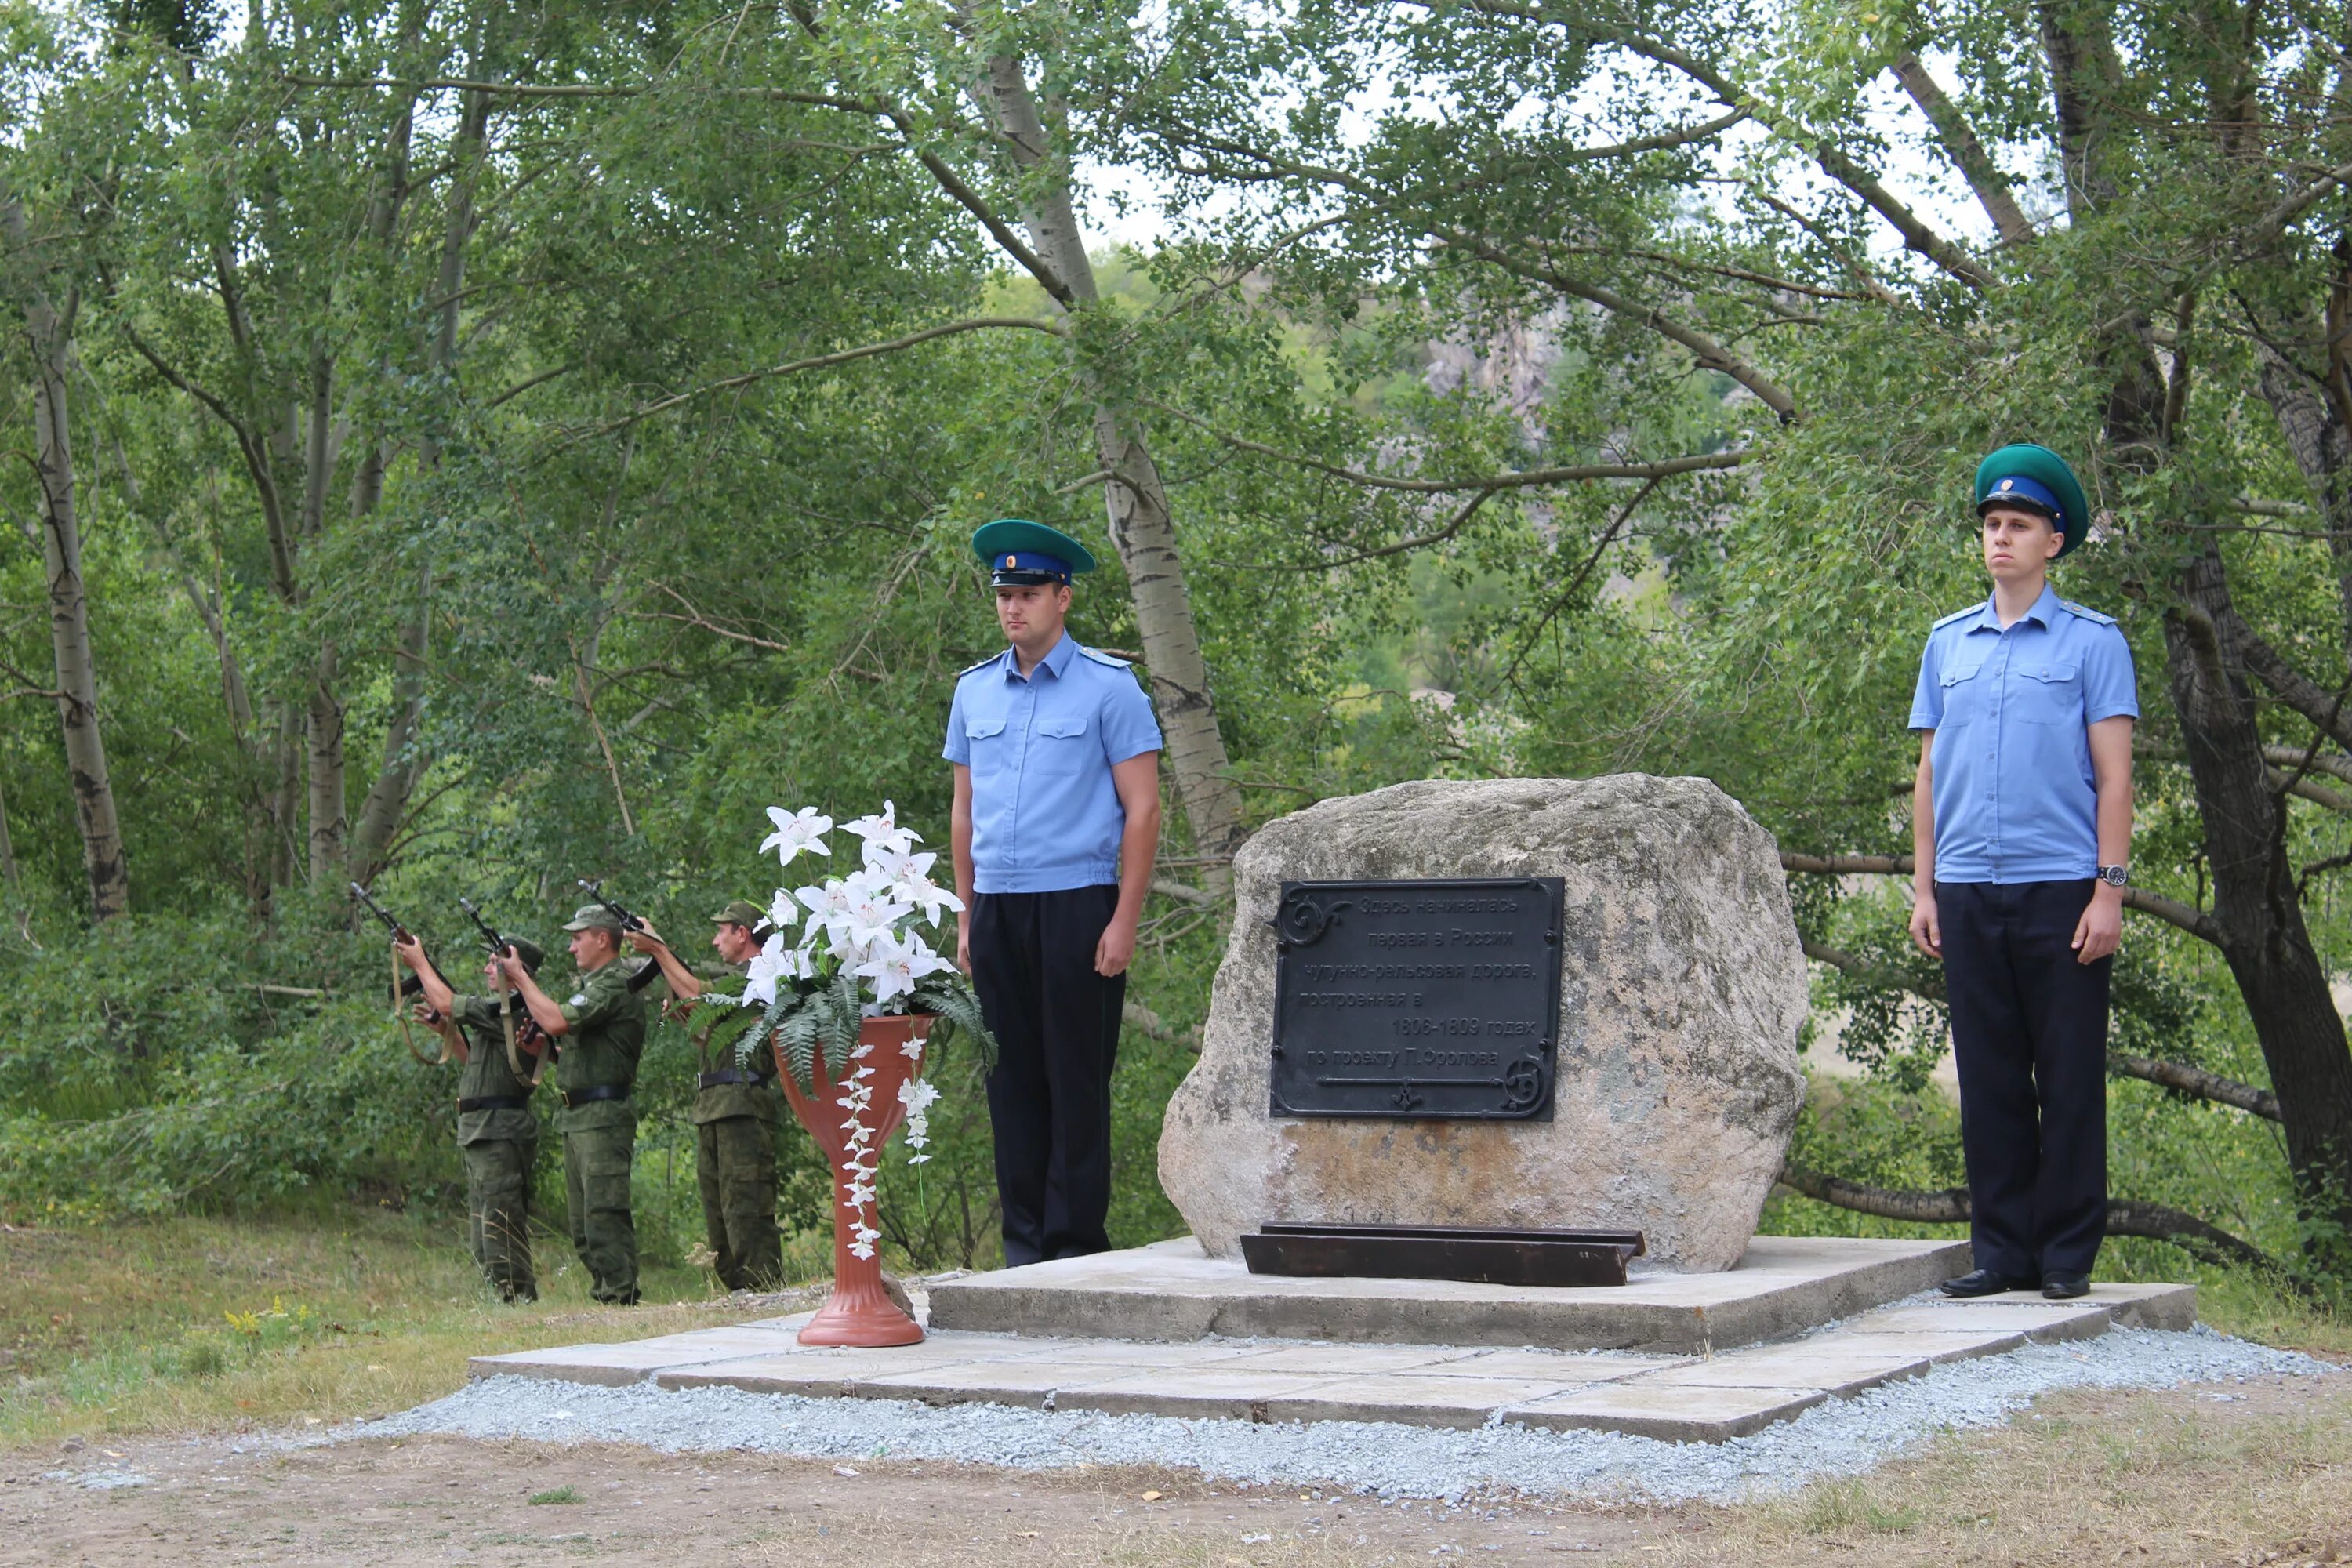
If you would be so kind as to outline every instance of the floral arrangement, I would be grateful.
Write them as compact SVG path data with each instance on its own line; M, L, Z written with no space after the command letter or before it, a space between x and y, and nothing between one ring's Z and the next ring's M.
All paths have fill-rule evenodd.
M918 922L936 928L943 912L964 908L960 899L930 880L937 855L916 850L920 836L895 822L895 805L886 800L883 811L843 825L863 843L856 871L775 893L766 917L772 931L751 963L741 996L709 995L712 1005L765 1007L761 1022L736 1043L739 1068L771 1038L803 1094L814 1095L814 1065L820 1051L846 1119L844 1205L854 1212L852 1253L869 1258L878 1234L866 1217L874 1202L879 1155L869 1118L876 1069L866 1060L874 1047L859 1042L860 1020L867 1016L936 1014L929 1038L912 1038L899 1047L919 1070L927 1050L942 1046L958 1029L971 1036L986 1067L994 1066L997 1047L969 983L925 940ZM803 854L831 858L833 820L810 807L793 812L767 809L775 830L760 845L787 869ZM928 1162L928 1113L940 1090L912 1069L898 1089L914 1163Z

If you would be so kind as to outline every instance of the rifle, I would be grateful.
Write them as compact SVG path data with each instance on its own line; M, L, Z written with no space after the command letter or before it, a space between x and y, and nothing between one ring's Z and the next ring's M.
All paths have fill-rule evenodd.
M579 878L578 885L589 892L591 898L614 916L621 924L625 931L651 930L644 921L604 895L601 882ZM627 988L633 992L644 990L660 976L659 963L649 960L631 974Z
M553 1056L552 1044L527 1012L519 1029L513 1016L511 991L501 972L497 980L501 1026L509 1069L529 1089L536 1089ZM513 944L488 924L471 899L460 895L458 901L479 934L488 954L494 961L513 952ZM537 1067L526 1074L521 1058L526 1053L536 1059Z
M454 1058L444 1033L442 1054L436 1058L416 1048L406 1013L401 1007L402 999L422 991L422 978L415 973L404 974L397 954L392 957L391 996L395 1017L402 1027L404 1043L414 1058L427 1066L441 1066ZM354 900L388 929L395 942L416 941L404 925L372 897L368 889L354 880L349 883L349 889ZM429 955L425 955L425 963L433 964Z

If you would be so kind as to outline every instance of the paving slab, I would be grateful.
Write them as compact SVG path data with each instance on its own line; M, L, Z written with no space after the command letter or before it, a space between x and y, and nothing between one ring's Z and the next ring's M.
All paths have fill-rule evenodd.
M1558 1381L1580 1385L1641 1375L1650 1372L1686 1364L1688 1358L1608 1352L1567 1352L1523 1349L1465 1352L1457 1357L1419 1370L1431 1376L1515 1377Z
M2197 1290L2195 1285L2153 1282L2146 1283L2095 1285L2085 1300L2106 1306L2118 1325L2181 1331L2194 1326L2197 1320Z
M1817 1388L1838 1397L1849 1397L1883 1383L1924 1374L1934 1360L1903 1334L1818 1336L1789 1344L1739 1350L1646 1375L1637 1381L1642 1387L1704 1387L1759 1389Z
M1615 1431L1676 1442L1718 1442L1751 1434L1823 1402L1829 1395L1821 1389L1753 1389L1653 1385L1643 1379L1598 1385L1505 1410L1504 1421L1549 1428Z
M1081 1258L1055 1260L935 1283L929 1291L932 1323L945 1329L1150 1341L1194 1341L1212 1335L1429 1345L1623 1349L1694 1353L1790 1335L1916 1293L1967 1268L1967 1243L1874 1238L1759 1237L1737 1268L1715 1274L1639 1273L1622 1287L1542 1288L1421 1279L1311 1279L1250 1274L1242 1262L1210 1258L1191 1237Z
M1206 1369L1177 1377L1137 1375L1058 1392L1055 1403L1056 1409L1088 1409L1111 1414L1139 1414L1181 1417L1267 1421L1272 1401L1320 1387L1333 1379L1275 1373L1250 1374L1234 1370Z
M2105 1331L2114 1322L2108 1307L2084 1300L2068 1302L2046 1302L2038 1298L2012 1300L1998 1298L1901 1306L1858 1316L1843 1325L1843 1331L1857 1334L1883 1334L1928 1331L2018 1333L2032 1341L2047 1342L2093 1337Z
M1260 1347L1251 1352L1234 1370L1247 1371L1288 1371L1330 1376L1350 1376L1412 1371L1434 1371L1446 1363L1470 1353L1458 1347L1339 1344L1326 1342L1282 1347Z
M1393 1373L1334 1379L1305 1392L1266 1399L1264 1418L1273 1421L1372 1421L1472 1429L1485 1426L1497 1411L1574 1391L1576 1385L1529 1378L1438 1376Z
M1069 1407L1074 1402L1066 1396L1047 1404L1048 1394L1073 1395L1090 1389L1143 1382L1160 1388L1194 1385L1200 1374L1189 1369L1139 1367L1133 1364L1085 1363L1057 1360L971 1363L876 1376L860 1381L852 1392L863 1397L917 1399L928 1404L991 1403L1026 1406ZM1258 1382L1269 1384L1280 1380L1270 1374Z
M631 1342L583 1344L470 1358L468 1376L521 1375L616 1386L635 1383L661 1369L780 1352L796 1344L792 1334L773 1329L742 1326L700 1330Z
M2195 1289L2169 1284L2104 1285L2074 1301L2051 1302L2030 1291L1959 1302L1926 1295L1845 1313L1833 1326L1760 1342L1726 1344L1719 1323L1791 1287L1814 1309L1862 1289L1824 1266L1836 1253L1760 1237L1747 1265L1725 1276L1666 1276L1636 1281L1611 1310L1691 1314L1704 1321L1703 1354L1575 1347L1311 1337L1118 1339L1086 1333L1013 1333L936 1326L919 1345L870 1351L801 1346L796 1336L809 1313L618 1343L588 1344L473 1358L471 1375L519 1374L617 1385L651 1379L665 1389L725 1386L814 1397L907 1398L940 1405L986 1402L1037 1408L1266 1421L1356 1420L1474 1429L1496 1418L1545 1427L1613 1430L1679 1441L1719 1441L1753 1432L1823 1401L1922 1373L1937 1362L2095 1335L2118 1322L2179 1330L2195 1322ZM1559 1297L1590 1298L1600 1291L1444 1290L1444 1281L1276 1281L1289 1286L1347 1284L1376 1288L1381 1301L1422 1290L1487 1327L1560 1321ZM1881 1289L1899 1270L1876 1248L1845 1256ZM1951 1267L1932 1249L1898 1259L1915 1273ZM1163 1246L1159 1251L1187 1269L1196 1261Z

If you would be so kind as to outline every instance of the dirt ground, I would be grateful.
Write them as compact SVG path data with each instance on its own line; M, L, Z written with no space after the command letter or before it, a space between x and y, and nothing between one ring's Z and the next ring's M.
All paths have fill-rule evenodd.
M2352 1561L2352 1377L2147 1394L2074 1394L2053 1397L2007 1428L1953 1436L1868 1479L1819 1484L1790 1498L1746 1507L1615 1508L1518 1501L1454 1509L1203 1482L1197 1475L1122 1469L1020 1472L928 1462L835 1463L740 1453L669 1457L623 1446L380 1438L289 1450L264 1435L85 1441L0 1455L0 1564L300 1563L342 1567L425 1563L865 1565L955 1568L1136 1563L1233 1568L1422 1563L1775 1563L1841 1559L1860 1563L2290 1563Z

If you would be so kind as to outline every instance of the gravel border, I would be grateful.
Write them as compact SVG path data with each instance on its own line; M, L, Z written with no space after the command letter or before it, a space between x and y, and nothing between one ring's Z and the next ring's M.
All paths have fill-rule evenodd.
M472 1437L635 1443L667 1452L744 1451L832 1458L945 1459L1029 1469L1130 1464L1177 1466L1238 1485L1321 1485L1382 1499L1455 1500L1496 1493L1631 1500L1730 1502L1868 1470L1942 1431L1997 1426L2043 1393L2072 1387L2152 1389L2272 1377L2321 1377L2341 1370L2310 1356L2242 1342L2200 1326L2183 1332L2117 1328L2089 1341L2043 1345L1938 1365L1924 1375L1814 1407L1790 1421L1725 1444L1676 1444L1612 1433L1542 1431L1501 1424L1473 1431L1353 1422L1267 1424L1039 1410L976 1404L934 1408L916 1402L755 1394L723 1386L666 1392L650 1382L617 1388L506 1375L475 1382L451 1396L373 1422L342 1427L315 1441L445 1433Z

